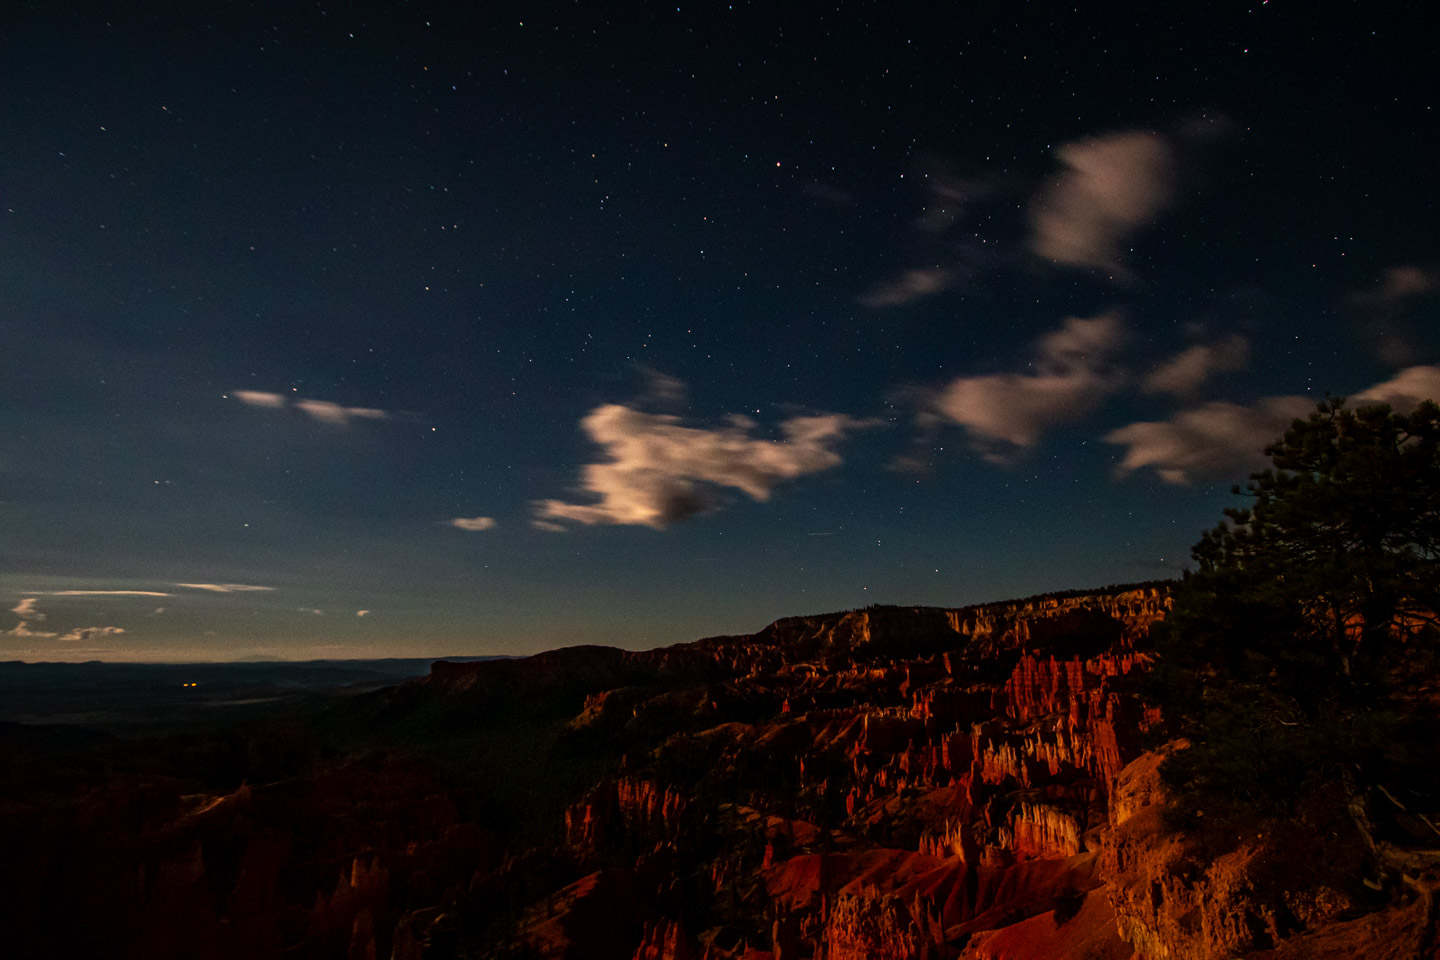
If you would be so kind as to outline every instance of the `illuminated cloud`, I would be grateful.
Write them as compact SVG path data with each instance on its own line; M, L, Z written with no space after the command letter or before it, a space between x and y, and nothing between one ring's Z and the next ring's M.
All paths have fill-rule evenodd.
M277 409L283 408L287 403L287 399L284 395L277 393L257 391L239 390L241 391L232 391L232 395L238 400L247 405L266 408Z
M18 638L52 638L57 636L55 632L35 631L29 629L29 623L44 621L47 616L35 608L37 598L23 598L11 611L20 618L20 622L10 630L0 632L0 636L10 636Z
M931 398L930 405L934 414L965 428L972 443L987 461L1006 464L1036 443L1045 430L1057 425L1078 420L1093 411L1106 397L1124 385L1124 374L1110 366L1109 359L1126 337L1118 314L1108 313L1089 319L1069 318L1062 329L1046 335L1037 344L1034 373L1009 373L957 378Z
M55 638L58 634L54 632L40 631L33 631L29 629L29 621L22 619L15 627L0 634L0 636L9 636L19 638Z
M277 588L266 586L226 583L221 584L205 583L176 583L175 586L185 588L217 593L266 592L272 591Z
M126 632L124 628L113 626L94 626L75 629L58 637L57 640L67 642L88 641L106 637L120 635Z
M123 634L125 629L112 626L75 628L64 634L47 631L37 631L29 629L30 623L46 620L46 615L34 608L38 598L31 597L22 600L10 611L20 617L20 622L10 630L0 632L0 636L36 639L56 639L67 642L91 640L102 637ZM135 591L62 591L46 594L52 596L113 595L117 593L124 595L134 595Z
M1350 399L1351 406L1385 403L1403 412L1412 411L1421 401L1440 399L1440 366L1414 366L1401 371L1393 378L1368 388Z
M1249 343L1244 337L1236 335L1216 344L1192 346L1158 367L1145 377L1143 390L1149 394L1165 393L1184 396L1192 394L1215 374L1244 369L1249 361Z
M858 298L862 305L873 308L881 308L905 305L914 301L940 292L951 286L955 278L954 270L938 266L930 268L908 270L897 279L877 285Z
M362 618L367 616L372 612L367 609L356 610L356 617Z
M64 590L60 591L49 591L44 594L50 596L76 597L83 596L132 596L155 597L169 597L171 593L151 591L129 590Z
M1314 409L1315 401L1303 396L1270 397L1251 407L1218 401L1178 413L1167 421L1134 423L1105 435L1105 442L1129 447L1116 471L1119 476L1150 466L1168 484L1187 484L1193 474L1224 476L1251 471L1263 461L1263 449L1280 437L1293 420Z
M373 408L357 407L346 407L332 402L309 399L298 399L294 406L303 413L320 422L343 427L355 418L381 420L387 419L390 415L385 411Z
M1172 201L1172 151L1163 138L1149 133L1129 131L1066 144L1056 150L1065 170L1032 201L1030 247L1037 255L1066 265L1095 267L1123 274L1121 242L1149 223Z
M28 598L22 599L18 605L10 610L15 614L23 621L28 620L43 621L47 616L34 608L38 598Z
M377 408L359 407L348 407L329 401L304 398L294 398L293 408L319 422L335 426L345 426L355 419L387 420L392 416L388 412ZM249 406L271 409L283 409L292 405L291 398L284 394L264 391L236 390L227 395Z
M773 489L784 481L839 465L843 459L833 450L847 432L869 425L844 415L798 416L779 424L785 439L774 441L750 436L757 424L745 417L730 417L728 425L709 429L684 426L678 417L646 413L616 403L595 408L581 423L582 428L605 452L609 460L584 466L580 488L599 499L595 504L575 504L553 499L535 502L535 527L554 530L559 520L588 525L637 525L660 529L680 520L716 509L721 503L720 486L737 489L757 501L767 501Z
M471 518L455 518L449 521L450 525L461 530L472 532L480 532L492 529L497 526L497 521L493 518L485 516L479 516Z
M1121 476L1149 467L1166 483L1185 484L1196 474L1232 476L1251 471L1264 463L1263 449L1280 438L1293 421L1315 410L1315 399L1302 396L1267 397L1251 407L1217 401L1181 412L1164 421L1135 423L1107 434L1103 440L1128 448L1116 472ZM1440 367L1422 366L1403 370L1394 378L1361 391L1349 400L1351 406L1385 403L1405 412L1413 409L1421 400L1440 397Z

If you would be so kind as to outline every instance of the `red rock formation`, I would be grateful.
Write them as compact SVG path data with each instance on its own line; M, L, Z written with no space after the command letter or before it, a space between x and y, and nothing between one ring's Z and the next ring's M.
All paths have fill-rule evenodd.
M633 960L692 960L693 955L681 924L667 918L662 919L647 925L639 946L633 956Z
M513 948L537 957L614 957L618 960L835 960L863 957L1215 960L1248 950L1267 958L1434 955L1436 902L1429 875L1409 877L1416 890L1356 916L1359 848L1354 826L1317 820L1250 833L1177 835L1161 829L1160 756L1140 752L1141 734L1163 718L1137 694L1151 660L1146 636L1169 605L1163 589L1147 588L1104 595L1045 598L959 609L889 607L780 620L753 636L717 637L649 652L574 647L523 660L437 665L430 678L376 698L395 715L447 716L482 730L513 712L551 710L556 719L539 740L577 765L614 756L607 773L568 788L552 820L510 842L503 859L443 789L390 790L383 772L346 782L343 804L333 783L298 781L190 796L139 791L95 802L93 837L127 824L129 840L76 896L82 907L114 925L151 911L174 920L171 929L126 928L145 956L260 957L291 955L419 960ZM287 805L307 810L304 829L275 814ZM109 907L95 890L124 888L124 903ZM44 898L12 885L4 890L32 907ZM503 784L514 771L484 768L481 776Z

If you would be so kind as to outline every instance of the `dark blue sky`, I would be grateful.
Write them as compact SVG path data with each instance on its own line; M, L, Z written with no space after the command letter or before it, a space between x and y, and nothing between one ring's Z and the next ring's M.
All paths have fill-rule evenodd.
M1436 70L1418 5L1217 4L1174 13L1148 5L841 5L484 4L152 4L7 4L0 18L0 659L200 659L521 653L579 641L644 646L759 628L774 617L882 602L955 604L1175 574L1267 442L1327 391L1405 404L1437 392Z

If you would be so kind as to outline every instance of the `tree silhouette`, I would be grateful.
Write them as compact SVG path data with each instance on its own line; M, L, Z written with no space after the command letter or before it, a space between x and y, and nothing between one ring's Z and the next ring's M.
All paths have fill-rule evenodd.
M1428 732L1436 646L1436 612L1440 607L1440 408L1428 401L1407 415L1382 405L1351 410L1339 399L1326 401L1267 450L1273 466L1253 475L1245 490L1251 506L1226 511L1229 521L1204 534L1192 552L1198 568L1185 577L1159 639L1158 692L1180 716L1193 748L1174 755L1164 769L1169 782L1196 803L1283 806L1320 778L1352 784L1352 794L1386 782L1418 785L1434 777L1434 748Z

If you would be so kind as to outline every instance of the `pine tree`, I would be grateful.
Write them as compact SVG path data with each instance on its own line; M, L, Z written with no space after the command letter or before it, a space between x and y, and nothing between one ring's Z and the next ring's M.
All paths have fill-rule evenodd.
M1186 576L1159 640L1158 688L1194 745L1166 762L1166 779L1198 804L1285 805L1316 779L1340 778L1357 789L1405 782L1416 786L1435 777L1435 746L1430 737L1440 603L1440 408L1428 401L1408 415L1380 406L1351 409L1331 399L1267 450L1273 466L1253 475L1245 490L1251 505L1226 511L1229 521L1204 534L1192 552L1198 568Z

